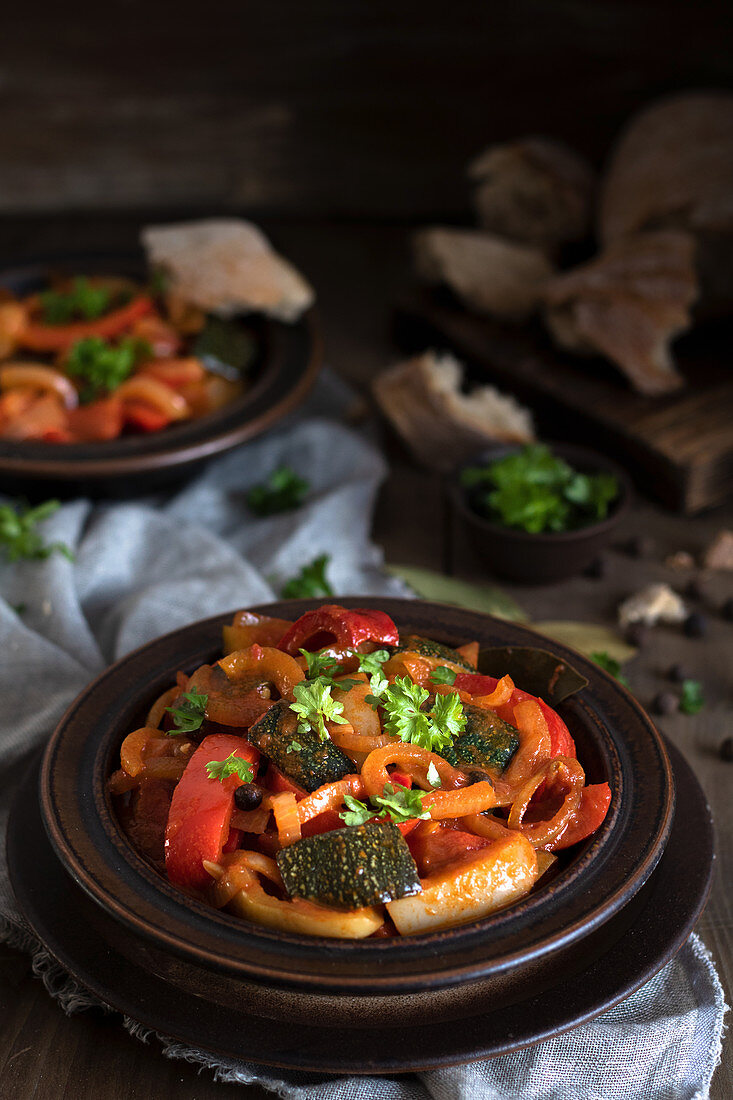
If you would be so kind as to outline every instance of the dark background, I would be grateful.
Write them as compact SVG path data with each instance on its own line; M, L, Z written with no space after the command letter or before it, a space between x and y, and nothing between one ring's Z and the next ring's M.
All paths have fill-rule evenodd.
M410 0L278 0L255 3L220 0L196 5L117 0L71 4L44 0L34 5L6 5L0 39L0 212L135 208L244 209L254 214L390 218L461 215L467 211L466 161L488 143L536 131L562 137L600 163L625 117L650 97L679 88L733 85L729 5L705 0L544 0L432 4Z

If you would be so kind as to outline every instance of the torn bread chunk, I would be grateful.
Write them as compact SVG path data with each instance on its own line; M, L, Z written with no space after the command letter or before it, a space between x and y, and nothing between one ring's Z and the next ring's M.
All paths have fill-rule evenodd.
M504 321L517 322L525 320L538 308L543 287L553 273L552 265L539 249L500 238L478 230L433 227L417 231L413 240L416 268L419 277L430 284L446 284L469 309Z
M496 442L528 442L535 439L531 414L512 397L501 393L492 386L478 386L467 394L462 393L463 367L452 354L428 351L382 373L374 382L374 392L381 409L419 461L431 469L449 470L469 459L484 446Z
M480 226L494 233L551 251L567 243L584 239L589 233L596 175L589 163L576 152L562 143L547 137L528 137L511 142L490 146L469 165L468 174L476 183L474 202Z
M141 239L152 267L162 269L169 280L170 290L180 298L207 311L226 317L243 312L261 312L284 322L294 322L313 304L315 297L313 289L297 270L274 250L265 235L252 223L239 219L208 219L197 221L144 228Z
M690 235L679 231L661 231L618 240L589 262L553 278L545 287L546 321L552 336L561 347L580 355L601 354L622 370L637 391L655 396L684 386L684 379L676 369L670 350L672 340L690 326L691 307L698 293L694 263L694 241Z

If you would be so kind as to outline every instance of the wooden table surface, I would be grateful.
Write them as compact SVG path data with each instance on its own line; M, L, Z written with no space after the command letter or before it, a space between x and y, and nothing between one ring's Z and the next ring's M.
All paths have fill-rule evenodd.
M218 1100L269 1095L259 1088L214 1084L211 1074L188 1064L164 1060L155 1041L146 1045L129 1038L116 1020L93 1011L66 1018L31 972L27 957L2 946L0 950L0 1096L44 1100L154 1100L164 1095L189 1100ZM660 718L659 726L683 752L701 782L714 813L717 833L717 868L711 898L697 929L713 954L729 1000L733 986L733 804L733 764L722 762L717 751L723 737L733 735L733 626L717 614L723 600L733 595L733 573L702 576L703 598L690 604L708 616L708 632L702 640L686 639L678 628L660 627L627 669L632 692L645 704L665 687L665 674L671 663L682 662L705 686L707 705L698 715ZM270 227L283 250L310 275L319 290L329 364L364 391L374 374L396 357L390 338L388 304L409 282L406 228L392 225L312 225L291 221ZM617 603L628 593L655 579L683 585L699 573L675 573L662 563L671 552L684 549L696 556L722 526L733 526L733 508L723 508L693 520L681 519L640 498L626 519L618 540L645 533L655 544L649 556L636 560L618 548L607 553L603 579L578 578L555 586L528 588L503 584L533 620L563 618L613 624ZM375 540L383 546L387 560L441 570L446 564L445 531L437 516L435 479L413 466L389 435L385 436L391 474L382 491L375 520ZM0 247L8 259L72 245L126 245L135 240L136 221L120 217L103 221L87 218L59 222L37 217L0 225ZM477 582L488 580L479 562L457 538L453 567L460 578ZM715 1100L733 1096L733 1060L729 1049L713 1081L711 1096Z

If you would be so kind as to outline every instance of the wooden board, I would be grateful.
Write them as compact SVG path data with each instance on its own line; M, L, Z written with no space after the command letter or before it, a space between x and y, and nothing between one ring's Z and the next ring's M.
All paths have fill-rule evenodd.
M425 292L402 302L397 311L396 336L403 349L412 353L429 347L452 349L468 365L472 378L493 382L513 393L536 412L539 432L550 439L574 439L596 447L621 460L644 490L674 509L690 515L720 503L733 494L733 372L730 361L731 324L711 326L686 336L675 349L678 365L688 381L687 389L665 397L646 397L633 392L617 370L600 360L581 360L555 350L539 325L513 328L471 314L439 295Z

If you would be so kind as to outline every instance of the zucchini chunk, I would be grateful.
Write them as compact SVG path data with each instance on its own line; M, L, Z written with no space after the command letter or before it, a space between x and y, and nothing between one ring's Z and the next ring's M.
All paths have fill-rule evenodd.
M400 644L394 649L394 653L409 651L427 658L432 658L440 662L445 661L450 662L471 673L475 673L476 669L461 656L455 649L436 641L416 635L400 636Z
M399 899L388 904L388 911L401 935L417 934L476 920L523 897L530 891L538 876L537 858L530 842L520 832L498 840L459 863L424 879L418 896Z
M489 710L469 704L464 704L464 711L467 720L465 728L461 734L455 738L451 745L440 753L454 767L461 768L469 766L501 772L506 768L519 747L519 737L516 729Z
M335 830L302 839L281 850L275 857L288 895L336 908L357 909L405 897L421 890L416 864L399 829L391 822L368 822L362 825Z
M341 779L354 772L354 762L330 740L323 741L311 730L306 733L298 732L298 719L286 700L278 700L249 730L248 739L260 749L283 773L308 792L312 792L325 784Z

